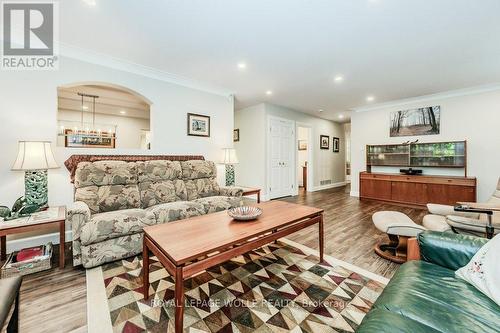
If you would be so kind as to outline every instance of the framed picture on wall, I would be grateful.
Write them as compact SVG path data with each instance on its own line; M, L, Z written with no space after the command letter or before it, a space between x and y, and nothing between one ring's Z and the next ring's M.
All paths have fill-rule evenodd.
M233 142L237 142L241 140L240 139L239 129L234 129L233 132Z
M210 137L210 117L208 116L198 114L188 113L187 116L187 135L191 136L195 136Z
M320 135L320 149L329 149L329 138L330 140L329 136L325 135Z
M333 144L333 151L334 153L338 153L339 151L340 139L337 137L333 137L332 146Z
M298 149L299 151L303 150L307 150L307 140L298 140Z
M440 133L440 128L441 110L440 105L420 108L403 110L392 112L390 116L390 137L408 136L431 135L435 135Z

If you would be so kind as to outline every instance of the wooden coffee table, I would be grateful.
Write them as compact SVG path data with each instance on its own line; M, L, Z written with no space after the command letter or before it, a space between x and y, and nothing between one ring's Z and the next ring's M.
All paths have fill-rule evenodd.
M149 298L149 253L154 254L175 280L175 331L179 333L183 331L184 293L183 280L203 271L212 266L219 264L314 224L319 224L319 247L320 261L323 261L324 236L323 227L323 210L311 207L278 201L272 201L255 205L262 209L263 213L257 220L244 222L234 220L224 211L144 228L143 263L143 292L145 300Z

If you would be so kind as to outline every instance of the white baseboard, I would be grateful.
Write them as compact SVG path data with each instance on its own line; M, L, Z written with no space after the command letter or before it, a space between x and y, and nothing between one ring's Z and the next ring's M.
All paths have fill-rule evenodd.
M32 247L42 245L51 242L54 244L59 244L59 233L49 233L51 234L46 234L21 238L10 240L7 235L7 253L10 253L14 251L18 251L24 248ZM65 233L65 241L69 243L72 239L72 231L68 229ZM19 235L22 236L22 234Z
M342 182L339 182L325 185L317 186L313 187L310 191L311 192L313 192L327 189L339 187L347 185L345 181Z
M350 194L350 196L355 197L359 197L359 191L351 191Z

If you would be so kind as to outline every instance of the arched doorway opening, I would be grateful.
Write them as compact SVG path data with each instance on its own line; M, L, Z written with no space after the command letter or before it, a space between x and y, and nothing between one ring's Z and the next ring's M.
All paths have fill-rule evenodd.
M58 110L57 114L58 128L57 146L72 148L105 148L144 149L151 149L151 133L150 116L151 102L142 95L128 88L112 84L99 82L81 82L58 87Z

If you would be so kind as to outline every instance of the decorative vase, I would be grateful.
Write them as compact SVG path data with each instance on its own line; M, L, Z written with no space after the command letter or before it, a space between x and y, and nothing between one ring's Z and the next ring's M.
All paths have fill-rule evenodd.
M25 172L25 197L27 205L37 205L40 209L44 209L48 207L48 190L47 186L48 182L48 174L47 170L29 170Z
M235 176L234 165L230 164L226 164L225 166L226 180L226 186L234 186L235 184Z

